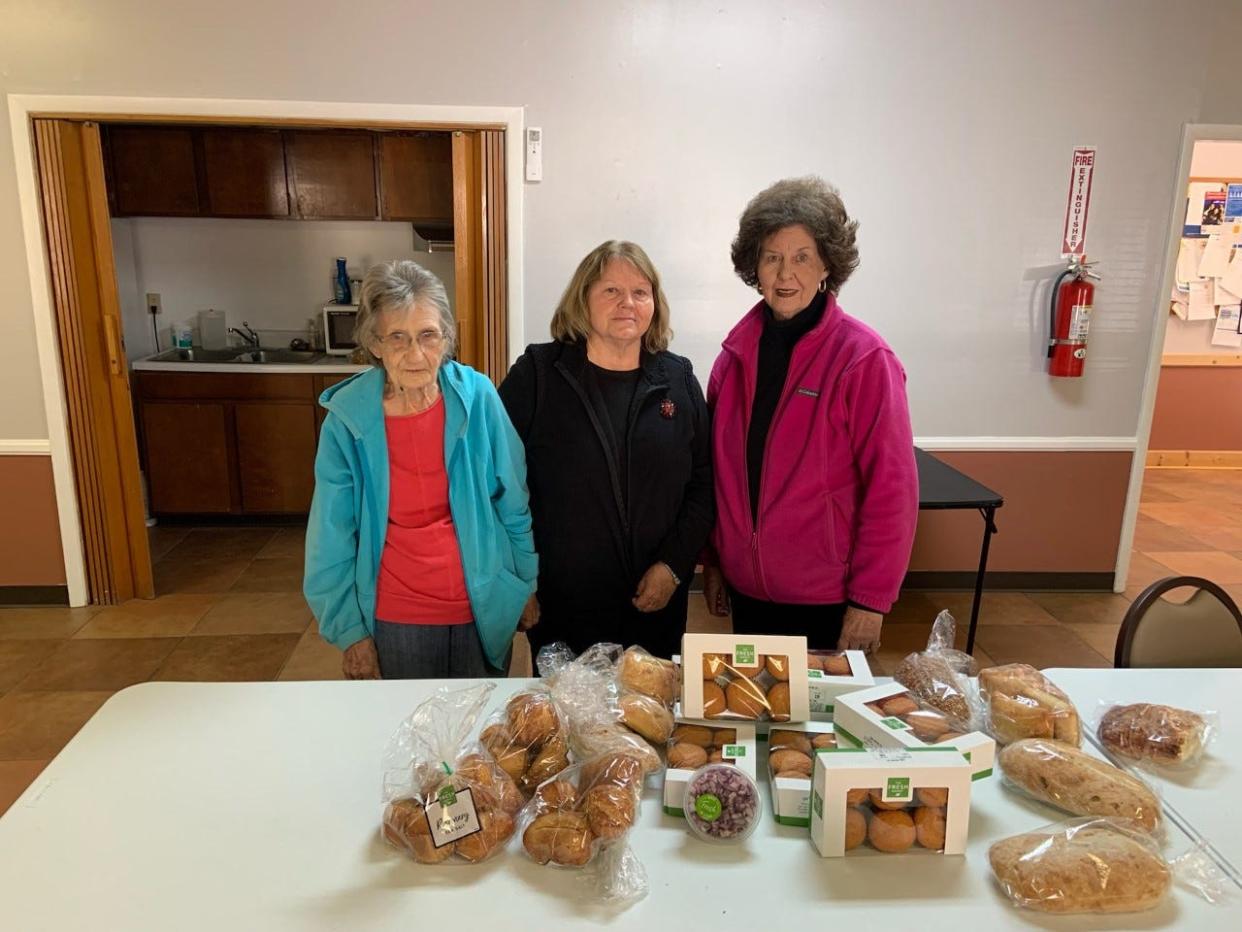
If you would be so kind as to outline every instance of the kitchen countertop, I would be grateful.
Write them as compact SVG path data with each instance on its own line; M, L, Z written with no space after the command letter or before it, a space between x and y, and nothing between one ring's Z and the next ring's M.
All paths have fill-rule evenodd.
M371 366L348 363L347 357L323 354L318 354L306 361L254 363L248 362L210 362L179 360L164 360L157 358L166 354L166 352L134 361L130 365L133 371L226 373L289 374L307 373L318 374L351 374L367 370ZM239 347L236 353L241 354L246 351Z

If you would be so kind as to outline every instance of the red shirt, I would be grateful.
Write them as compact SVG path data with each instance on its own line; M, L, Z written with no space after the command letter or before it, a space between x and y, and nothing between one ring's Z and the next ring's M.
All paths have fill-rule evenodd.
M448 498L448 480L444 460L445 411L442 396L430 409L415 414L384 417L388 448L390 488L387 529L377 584L376 618L389 622L419 624L465 624L473 620Z

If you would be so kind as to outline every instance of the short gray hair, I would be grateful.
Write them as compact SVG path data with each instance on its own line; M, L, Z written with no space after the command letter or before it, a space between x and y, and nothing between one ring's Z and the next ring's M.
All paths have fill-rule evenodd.
M836 294L860 263L855 238L858 222L850 219L837 189L815 175L778 181L754 197L744 210L731 250L735 273L750 287L758 285L758 265L761 246L771 235L784 228L800 225L806 228L816 243L819 255L827 270L827 291Z
M440 327L445 339L443 358L453 357L456 347L456 326L444 285L436 275L412 260L404 259L384 262L372 266L367 272L361 286L359 310L353 340L369 354L373 365L379 365L380 361L370 348L380 338L377 330L380 314L389 311L402 311L417 305L433 307L438 313Z

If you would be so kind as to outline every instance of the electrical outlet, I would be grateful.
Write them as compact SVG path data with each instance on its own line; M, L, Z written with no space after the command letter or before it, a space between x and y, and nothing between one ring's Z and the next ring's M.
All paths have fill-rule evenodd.
M147 309L150 314L155 315L162 313L161 296L159 293L146 293L146 303Z
M525 150L525 180L529 182L538 182L542 180L542 129L537 127L527 127L525 134L526 143Z

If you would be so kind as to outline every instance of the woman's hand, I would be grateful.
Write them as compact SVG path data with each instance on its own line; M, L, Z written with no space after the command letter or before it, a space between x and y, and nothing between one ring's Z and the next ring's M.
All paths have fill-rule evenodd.
M837 650L861 650L872 654L879 648L883 615L851 606L845 612L842 627L842 632L837 645Z
M632 603L640 612L655 612L665 607L677 588L677 584L669 567L661 562L657 562L646 571L639 583L637 591Z
M727 589L723 575L719 567L704 565L703 571L704 587L704 597L710 614L717 617L726 617L730 612L730 604Z
M374 641L370 636L353 644L344 651L342 669L346 679L354 680L365 679L382 679L381 675Z
M536 594L532 594L524 607L518 622L518 630L523 632L529 630L539 623L539 605Z

